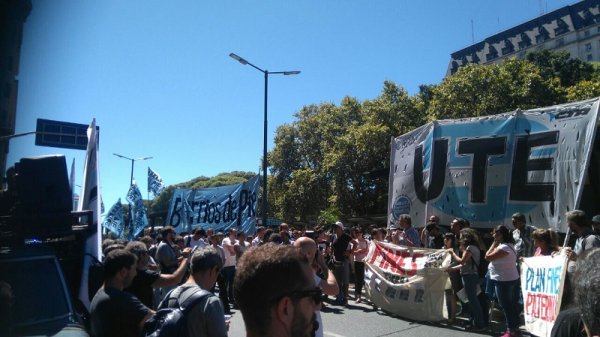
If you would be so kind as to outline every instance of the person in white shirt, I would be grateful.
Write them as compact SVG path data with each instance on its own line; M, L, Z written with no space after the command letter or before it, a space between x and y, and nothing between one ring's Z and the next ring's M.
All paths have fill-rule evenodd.
M501 336L505 337L520 336L519 325L519 311L520 313L518 297L520 287L519 278L519 273L517 269L517 254L514 247L514 238L510 233L507 227L503 225L499 225L494 228L493 235L494 241L485 255L485 259L490 262L488 267L490 278L494 282L496 296L504 312L507 327L507 331Z
M199 227L198 227L193 230L192 234L188 235L184 237L184 243L185 247L195 248L196 247L201 248L205 247L209 244L208 243L205 238L206 238L206 233L203 228Z
M221 272L224 278L225 284L224 289L219 290L224 292L223 297L227 297L230 303L234 304L233 293L233 280L234 280L237 257L235 249L235 246L237 242L237 234L238 232L236 228L230 228L228 234L228 236L222 240L222 245L225 255L225 261L224 266Z
M237 235L237 240L234 246L234 249L236 253L236 257L238 261L241 256L247 249L251 247L250 243L246 241L246 235L243 231L239 231Z
M255 247L260 245L264 242L264 238L266 230L265 227L261 226L258 226L256 229L256 236L252 241L252 246Z

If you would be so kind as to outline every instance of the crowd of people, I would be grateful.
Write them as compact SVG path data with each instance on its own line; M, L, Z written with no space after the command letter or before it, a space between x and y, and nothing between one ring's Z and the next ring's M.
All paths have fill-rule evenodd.
M345 306L351 300L357 303L370 301L363 293L365 265L371 239L399 245L447 250L453 262L446 270L449 278L446 294L448 324L457 325L457 297L462 292L468 300L470 319L463 329L482 332L488 328L491 307L499 308L504 315L507 337L520 335L522 303L520 291L518 264L525 257L556 254L560 250L557 232L529 225L524 214L516 213L512 216L513 229L498 224L488 236L470 227L469 220L454 218L446 232L436 216L432 215L420 230L414 227L410 215L400 215L388 228L362 227L347 228L342 222L303 231L293 229L283 222L277 229L260 227L250 236L232 227L225 233L198 227L191 233L178 233L170 226L163 227L157 240L149 233L137 240L127 242L109 239L103 240L104 266L104 283L93 298L91 306L91 328L93 336L139 336L146 322L160 309L190 305L192 319L186 321L188 336L227 336L232 308L241 310L248 336L324 336L320 309L325 296L334 296L333 305ZM589 274L598 269L600 238L594 230L600 227L600 216L593 217L591 225L582 211L571 211L566 214L566 220L576 239L572 248L565 248L572 264L565 294L564 307L556 322L553 336L576 336L586 329L593 334L600 333L596 304L584 295L586 291L597 288L599 274ZM581 314L585 308L592 308L596 314ZM580 267L596 260L594 268ZM354 297L349 294L351 281L354 285ZM579 273L586 275L587 280L580 280Z

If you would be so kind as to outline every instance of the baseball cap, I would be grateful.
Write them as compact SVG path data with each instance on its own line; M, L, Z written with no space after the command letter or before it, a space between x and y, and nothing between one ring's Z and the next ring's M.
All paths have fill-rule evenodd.
M342 222L338 221L335 223L335 226L337 226L341 228L343 231L345 227L344 226Z

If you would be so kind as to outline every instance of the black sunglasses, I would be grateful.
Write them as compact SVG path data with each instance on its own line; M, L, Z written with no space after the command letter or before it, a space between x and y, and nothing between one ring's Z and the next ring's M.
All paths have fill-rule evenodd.
M280 298L287 296L297 300L306 297L312 297L313 300L316 305L320 304L322 301L323 293L321 288L319 287L314 287L316 288L305 290L300 290L294 291L284 295Z

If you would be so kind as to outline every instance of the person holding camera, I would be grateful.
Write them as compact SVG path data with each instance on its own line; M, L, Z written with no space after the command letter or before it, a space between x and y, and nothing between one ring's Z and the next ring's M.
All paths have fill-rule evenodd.
M345 233L343 223L339 221L332 227L335 233L335 238L331 246L332 247L333 263L333 272L338 283L339 291L335 303L338 305L346 305L347 303L348 290L349 286L349 274L350 270L349 257L351 250L348 250L349 245L352 240L351 236Z

